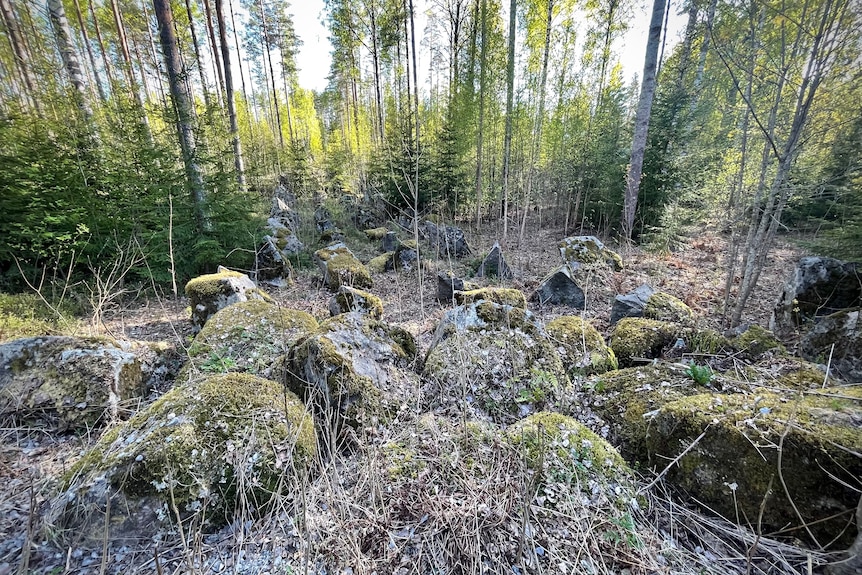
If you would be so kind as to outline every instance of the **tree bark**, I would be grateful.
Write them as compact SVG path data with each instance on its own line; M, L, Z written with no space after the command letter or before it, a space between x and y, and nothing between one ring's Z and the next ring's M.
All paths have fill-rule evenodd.
M113 76L111 68L111 64L106 51L104 41L99 23L93 5L93 0L88 0L88 5L89 11L94 23L94 28L96 32L97 40L102 58L104 63L105 71L109 86L110 86L113 91Z
M486 77L487 45L487 0L481 0L481 9L480 13L481 27L480 57L479 104L479 115L477 145L477 158L475 183L476 193L476 227L478 231L481 221L482 195L482 176L484 127L485 103Z
M623 235L627 241L631 241L642 173L651 108L656 86L656 74L658 49L661 37L664 12L665 8L665 0L654 0L646 52L641 90L636 116L630 163L627 177L624 204L622 226Z
M230 54L223 11L223 0L215 0L215 7L221 47L222 58L224 65L224 75L227 103L234 156L238 182L241 190L245 190L246 186L242 153L236 112L233 95L232 72L230 62Z
M258 5L260 12L261 22L264 39L264 56L265 60L268 64L269 71L272 88L272 98L277 127L280 146L280 149L284 150L284 145L281 120L280 112L278 106L278 102L276 84L271 54L271 44L269 36L263 4L262 0L258 0Z
M205 11L205 21L211 45L211 53L213 60L214 67L216 71L219 85L217 91L220 105L222 101L222 95L225 90L225 86L221 60L219 56L219 51L212 23L211 10L209 0L203 0Z
M73 43L71 30L62 0L48 0L47 4L56 39L63 63L75 93L76 103L84 118L88 123L92 120L93 112L88 101L86 82L78 58L77 52Z
M208 108L211 106L210 97L201 57L199 43L194 22L190 0L185 0L185 5L187 14L189 21L189 27L192 39L192 43L199 76L203 93L205 103Z
M31 68L29 55L27 51L17 18L13 10L9 0L0 0L0 10L7 32L14 59L25 88L24 100L41 114L38 101L36 97L36 81Z
M169 0L153 0L155 15L158 22L160 40L168 77L171 97L177 114L176 126L197 226L199 232L206 232L210 227L205 214L205 193L202 172L195 156L195 141L192 123L191 104L188 99L187 93L183 86L184 73L174 30L173 17Z
M107 96L98 72L96 61L91 46L86 24L80 6L79 0L74 0L76 15L80 28L84 46L85 46L92 71L94 82L96 86L100 101L107 102Z

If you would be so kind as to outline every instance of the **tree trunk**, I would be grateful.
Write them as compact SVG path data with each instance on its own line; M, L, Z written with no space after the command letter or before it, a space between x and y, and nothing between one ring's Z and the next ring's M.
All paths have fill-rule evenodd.
M48 0L47 4L61 58L75 93L76 103L84 118L89 123L92 119L93 113L88 101L86 82L78 58L77 52L73 43L71 30L62 0Z
M477 146L477 159L475 184L476 192L476 228L479 228L481 221L482 195L482 175L484 128L485 96L486 84L487 40L487 0L481 0L481 12L480 16L481 22L480 64L479 97L479 116Z
M381 85L380 71L379 34L376 13L376 7L372 1L370 15L372 43L372 56L375 96L376 116L378 128L376 133L379 139L379 143L382 145L385 139L385 132L384 115Z
M505 243L507 238L508 224L508 212L511 160L511 146L512 142L514 77L516 17L516 0L510 0L510 6L508 40L507 81L506 111L503 162L503 204L502 208L503 228L503 238Z
M105 71L109 86L110 86L113 91L113 76L111 68L111 63L106 51L105 44L101 31L101 29L93 5L93 0L88 0L88 5L89 11L94 23L94 28L96 32L97 40L102 58L104 63Z
M30 104L41 116L41 112L36 95L36 81L30 65L30 60L18 22L9 0L0 0L0 8L12 51L12 55L25 87L24 100Z
M219 54L218 45L216 41L212 21L211 10L209 0L203 0L205 11L205 21L210 41L213 64L217 74L218 82L218 100L221 105L222 99L222 95L225 90L225 86L222 68L222 63Z
M203 233L210 227L205 214L205 193L202 173L195 156L195 143L190 103L183 85L184 73L174 30L173 19L169 0L153 0L155 15L158 22L160 40L170 87L171 98L177 113L177 129L192 203L194 210L198 232Z
M625 239L631 241L642 173L649 121L656 82L657 53L661 37L663 19L665 7L665 0L654 0L646 52L641 90L636 115L631 157L626 184L622 226Z
M205 103L208 109L211 106L210 97L201 57L199 43L194 22L190 0L185 0L185 5L187 14L189 21L189 27L192 39L192 43L194 52Z
M74 0L76 15L80 28L84 46L85 46L92 71L94 82L96 86L100 101L107 102L107 96L97 69L96 61L91 46L86 24L80 6L79 0Z
M230 54L223 11L223 0L215 0L215 6L224 71L227 107L229 116L230 130L234 152L235 166L239 185L241 190L245 190L246 186L243 161L239 131L233 93L232 74L230 59Z
M271 54L271 45L266 22L266 18L263 5L262 0L258 0L258 5L260 12L261 21L264 38L264 57L268 65L272 89L272 100L274 109L280 146L280 149L284 150L284 145L280 112L278 106L278 102L276 84Z

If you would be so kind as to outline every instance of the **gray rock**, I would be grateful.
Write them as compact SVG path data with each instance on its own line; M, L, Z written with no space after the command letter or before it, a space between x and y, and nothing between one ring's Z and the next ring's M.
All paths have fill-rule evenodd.
M149 344L100 338L82 338L63 336L43 336L16 340L0 345L0 418L13 417L21 422L38 421L41 425L60 430L84 429L129 415L147 391L148 385L156 386L167 376L165 354L169 352L168 346L161 344Z
M551 304L556 305L566 305L578 309L585 309L585 296L583 291L575 282L571 268L567 265L563 265L552 272L543 280L529 300L537 302L541 305Z
M437 277L437 290L436 299L441 302L454 302L454 291L463 291L465 288L464 280L460 278L455 277L448 272L438 272Z
M860 308L855 310L838 312L818 319L816 324L803 335L799 343L798 354L805 359L818 363L830 365L831 372L847 382L862 383L862 317L860 317Z
M247 275L219 266L218 273L200 276L189 281L184 288L189 299L192 310L192 320L195 331L199 331L210 316L227 306L241 301L258 300L270 301L270 297L257 288L255 284Z
M623 267L622 260L619 254L609 249L595 236L575 236L566 238L560 242L559 249L564 264L570 264L587 265L601 263L605 263L615 271L621 271Z
M466 241L465 235L461 229L453 226L441 225L437 225L430 221L426 221L424 225L424 235L430 244L436 248L442 257L454 257L459 258L470 254L471 251Z
M336 316L340 314L354 312L365 314L374 319L378 319L382 318L383 308L382 302L379 297L368 292L347 286L342 285L336 294L330 298L329 305L330 316Z
M477 277L487 277L491 276L503 279L509 279L513 277L513 273L505 261L503 257L499 243L495 242L491 250L482 262L477 271Z
M394 252L398 248L399 242L397 235L394 231L388 231L382 239L382 248L383 252Z
M648 284L643 284L625 295L620 294L616 296L611 310L610 321L611 325L615 324L621 319L627 317L643 317L645 308L648 300L655 292Z
M788 280L774 308L769 328L782 340L789 341L808 330L822 317L847 309L862 307L862 271L857 263L851 263L824 257L807 257L800 259Z
M324 283L333 291L337 290L341 285L348 285L364 289L372 288L372 280L369 270L358 260L350 249L343 242L337 242L314 252L314 258L323 274Z

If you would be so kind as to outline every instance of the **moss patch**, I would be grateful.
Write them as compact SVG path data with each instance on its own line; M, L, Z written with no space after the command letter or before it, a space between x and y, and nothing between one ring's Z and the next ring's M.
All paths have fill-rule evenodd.
M636 358L652 359L659 356L663 348L674 341L679 331L679 327L671 323L642 318L623 318L616 324L610 338L610 346L619 361L620 366L630 366Z
M377 296L366 291L353 288L346 286L341 286L338 293L331 298L329 308L332 316L353 311L359 311L366 314L373 319L380 319L383 314L383 307L382 300Z
M685 303L674 296L663 292L656 292L650 296L644 309L644 317L660 321L671 322L687 326L693 325L694 321L694 313Z
M380 240L387 234L389 230L385 227L378 227L364 230L364 233L369 240Z
M557 345L557 349L570 376L599 373L618 368L617 361L614 351L606 345L604 339L594 327L579 316L561 316L548 323L545 328L552 342Z
M785 351L780 342L772 332L758 325L751 325L743 332L737 336L729 340L730 345L736 350L744 352L750 357L756 357L774 349Z
M372 287L372 279L369 271L344 244L336 244L316 251L314 255L324 274L324 281L330 289L337 290L342 284L363 289L368 289Z
M520 290L509 288L481 288L467 291L455 291L454 294L455 301L460 305L473 303L483 300L497 304L511 306L515 308L526 309L526 299L524 295Z

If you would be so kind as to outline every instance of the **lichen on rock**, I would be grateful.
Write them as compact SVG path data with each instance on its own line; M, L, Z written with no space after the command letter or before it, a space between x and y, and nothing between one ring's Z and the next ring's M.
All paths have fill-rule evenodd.
M378 227L364 230L364 233L369 240L374 240L378 241L383 239L383 237L390 231L385 227Z
M373 319L381 319L383 312L383 305L381 299L375 295L366 291L342 285L336 294L330 298L329 305L329 310L332 317L340 314L354 311L366 314Z
M111 537L114 542L156 533L159 526L195 515L204 529L217 528L230 521L236 512L262 514L279 494L296 487L291 475L303 472L316 456L317 440L311 416L299 399L274 382L246 374L216 375L198 383L177 386L127 422L110 430L64 475L64 492L51 503L47 523L57 530L74 530L77 537L91 543L103 540L106 504L110 500Z
M332 291L336 290L342 285L347 285L364 289L372 288L372 280L369 271L355 256L345 244L339 242L316 251L314 257L324 276L324 282Z
M603 263L609 266L615 271L620 271L624 268L621 256L616 252L607 248L596 236L576 236L567 238L560 242L559 249L564 264L572 264L576 266Z
M189 281L184 288L189 299L192 310L192 321L196 330L200 330L211 315L233 303L251 300L273 301L266 293L258 289L248 276L220 266L218 273L200 276Z
M522 309L526 309L526 299L523 293L519 290L511 288L501 288L488 287L464 291L454 291L454 298L456 303L460 305L469 304L483 300L497 304L510 306Z
M618 368L618 364L614 351L607 346L603 338L595 328L580 316L561 316L548 323L545 328L551 340L556 346L564 365L567 369L570 377L600 373Z
M647 299L644 311L644 317L655 320L676 323L685 326L693 326L695 317L691 308L682 301L674 296L664 292L655 292Z

